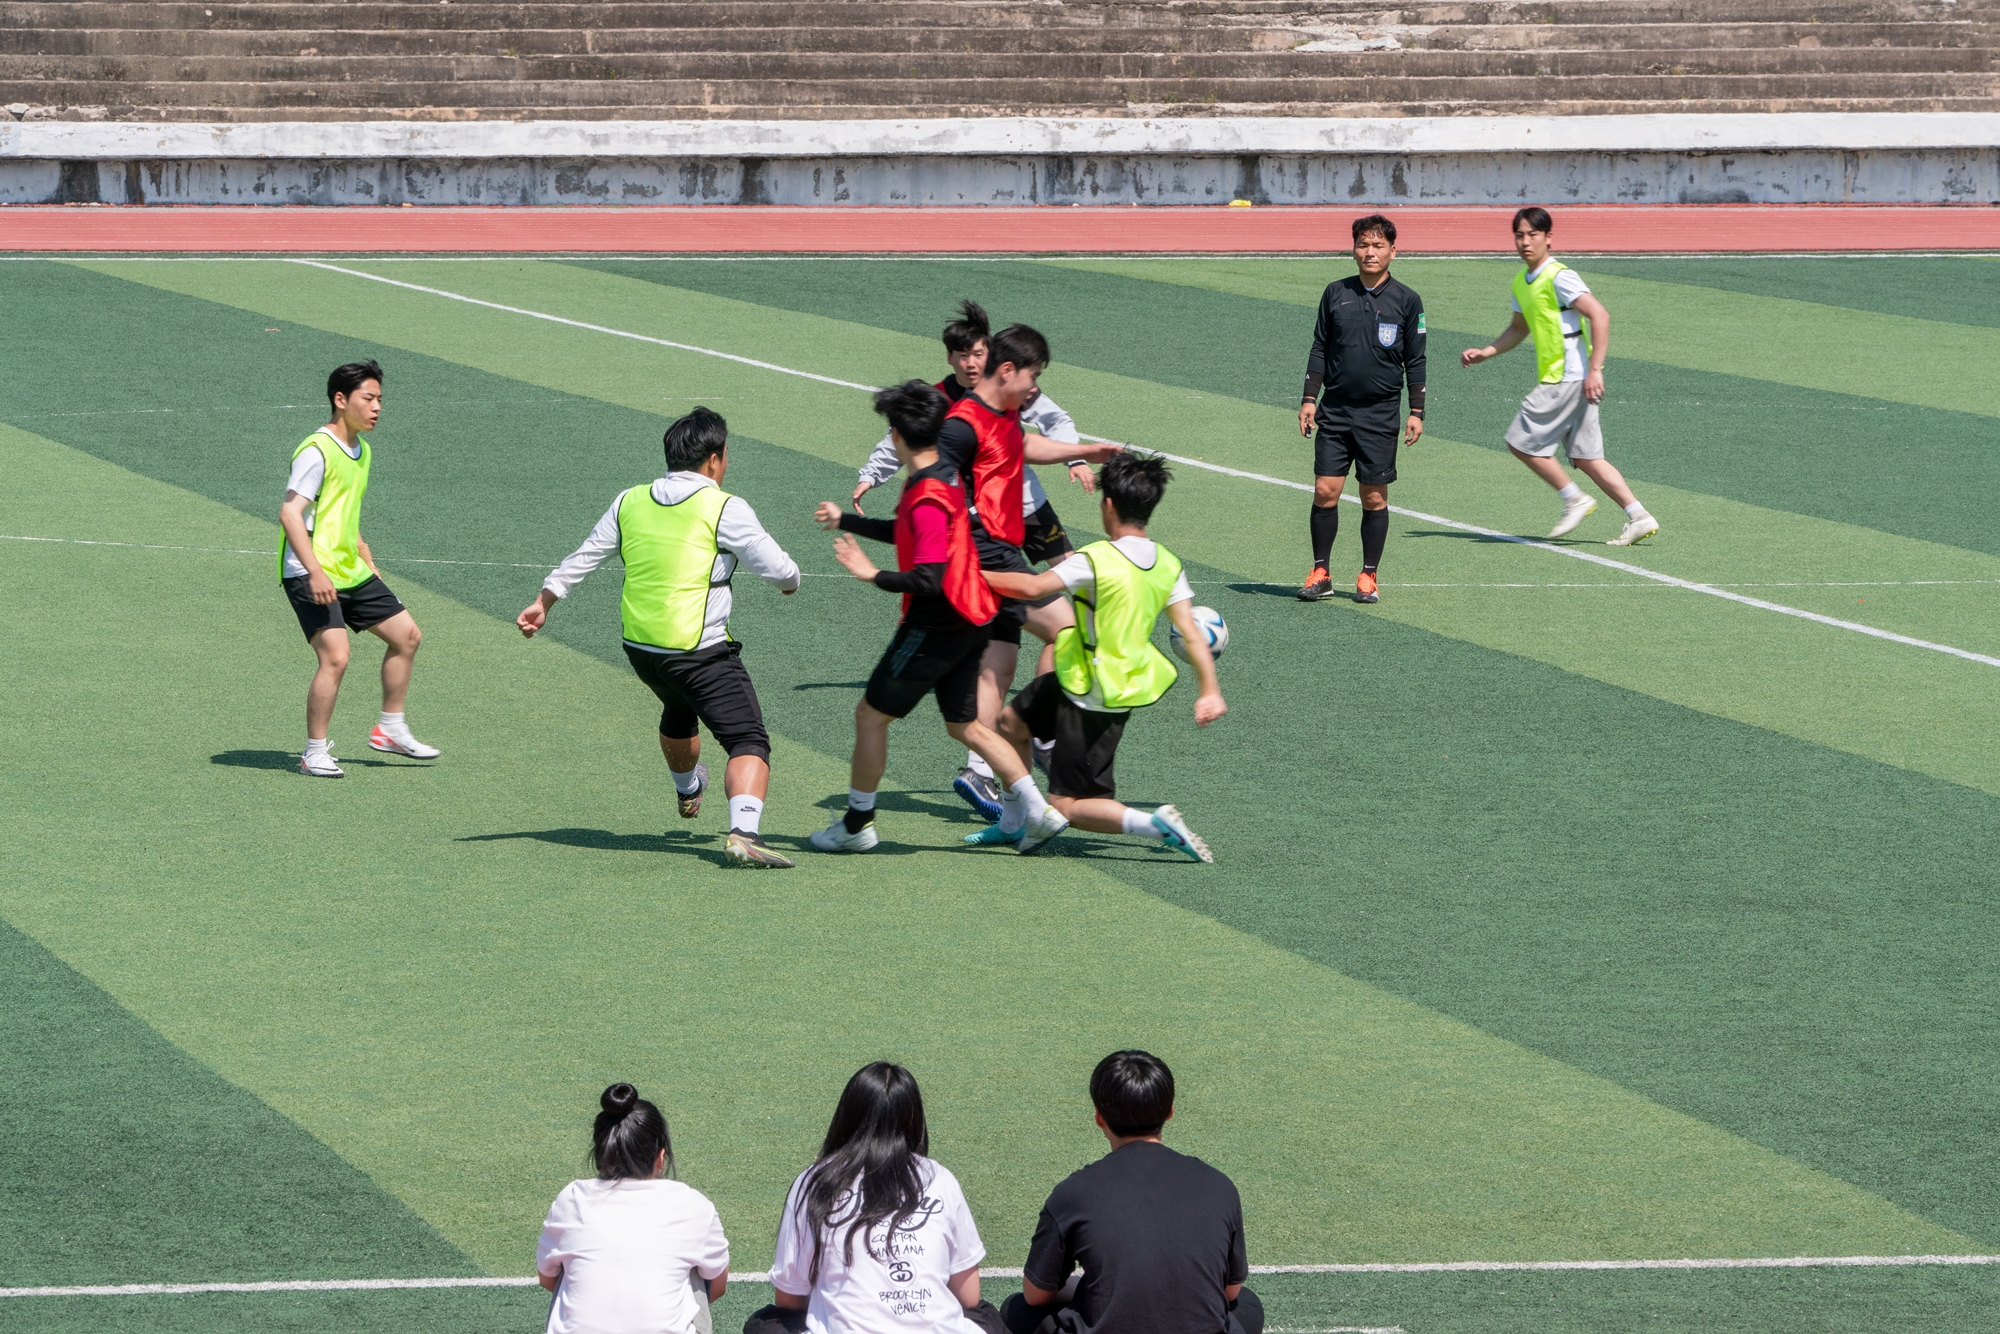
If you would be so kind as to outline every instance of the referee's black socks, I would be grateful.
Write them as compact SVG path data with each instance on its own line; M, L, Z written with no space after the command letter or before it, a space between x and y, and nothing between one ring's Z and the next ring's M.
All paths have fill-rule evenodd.
M1374 574L1382 557L1389 525L1389 514L1386 508L1375 510L1364 510L1361 520L1361 539L1363 551L1363 570Z
M1337 536L1339 521L1338 505L1323 506L1312 506L1310 525L1314 565L1319 568L1328 565L1332 548Z

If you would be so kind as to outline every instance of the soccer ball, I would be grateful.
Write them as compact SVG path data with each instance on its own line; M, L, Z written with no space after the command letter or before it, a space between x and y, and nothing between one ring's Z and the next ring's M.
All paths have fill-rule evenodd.
M1229 629L1222 615L1213 608L1196 605L1191 611L1191 617L1198 631L1204 636L1212 657L1219 660L1229 644ZM1192 662L1179 628L1170 623L1170 645L1175 655L1185 662Z

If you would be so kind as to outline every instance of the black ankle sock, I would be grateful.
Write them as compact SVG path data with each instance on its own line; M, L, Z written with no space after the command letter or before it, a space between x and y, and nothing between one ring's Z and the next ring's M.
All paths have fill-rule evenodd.
M858 810L850 806L845 812L844 825L847 832L851 834L858 833L873 821L874 817L873 809L865 811Z
M1389 514L1385 508L1377 510L1364 510L1361 520L1361 539L1363 551L1363 569L1371 573L1375 572L1382 556L1387 537Z
M1328 565L1331 551L1336 539L1339 525L1339 514L1337 505L1323 507L1316 505L1312 507L1310 526L1314 564L1321 567Z

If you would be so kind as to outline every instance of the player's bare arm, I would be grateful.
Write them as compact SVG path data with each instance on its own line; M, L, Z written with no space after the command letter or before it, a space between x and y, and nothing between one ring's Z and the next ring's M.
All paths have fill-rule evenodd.
M556 595L544 588L539 593L535 601L529 604L517 618L516 624L525 637L532 638L537 631L544 627L548 611L552 608L558 599Z
M1192 617L1192 604L1189 600L1171 603L1166 610L1171 623L1179 633L1197 677L1198 693L1194 708L1195 722L1204 728L1227 713L1227 706L1221 693L1212 655L1205 635L1198 631Z
M823 501L816 506L814 513L814 521L823 529L829 531L838 531L841 511L835 502ZM864 487L857 491L857 496L869 488ZM855 509L857 513L861 512L857 502Z
M280 523L292 552L307 571L310 591L315 603L324 606L337 602L338 592L313 553L311 537L304 524L304 512L313 499L288 490L280 509Z
M1088 463L1102 463L1122 450L1125 446L1112 442L1080 443L1066 443L1054 441L1040 435L1026 435L1024 439L1024 458L1031 463L1057 463L1064 464L1080 459Z
M1405 425L1405 436L1403 442L1405 447L1411 447L1416 445L1421 437L1424 429L1422 416L1413 413L1408 416Z
M983 576L995 592L1003 596L1029 602L1066 590L1060 577L1053 572L1034 574L1011 572L982 571Z
M835 537L833 547L835 558L842 566L857 578L865 582L873 583L880 570L862 549L856 538L850 534L842 533Z
M1515 312L1506 330L1490 344L1483 348L1466 350L1462 355L1462 367L1469 367L1503 354L1521 343L1528 335L1528 327L1524 316L1519 312Z
M1607 358L1610 321L1608 310L1593 294L1585 293L1574 302L1574 308L1588 320L1591 332L1590 345L1591 351L1589 367L1584 386L1584 394L1587 401L1593 403L1601 402L1605 392L1603 369Z

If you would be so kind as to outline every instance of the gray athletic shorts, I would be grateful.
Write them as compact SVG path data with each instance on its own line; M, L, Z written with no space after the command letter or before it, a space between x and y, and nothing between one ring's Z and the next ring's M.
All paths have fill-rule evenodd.
M1604 459L1598 405L1585 401L1583 380L1537 385L1523 402L1522 407L1505 432L1505 443L1517 452L1534 457L1552 457L1560 446L1571 461Z

